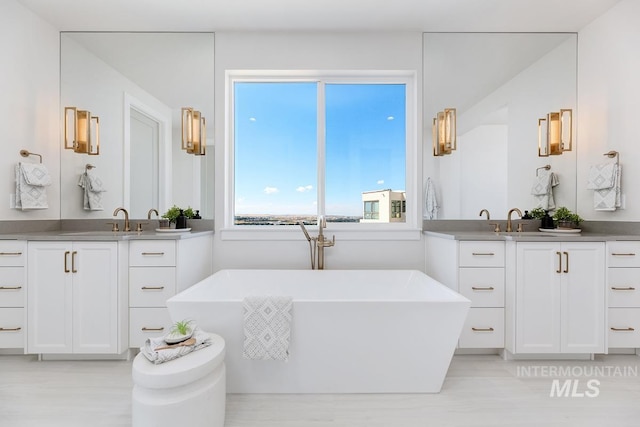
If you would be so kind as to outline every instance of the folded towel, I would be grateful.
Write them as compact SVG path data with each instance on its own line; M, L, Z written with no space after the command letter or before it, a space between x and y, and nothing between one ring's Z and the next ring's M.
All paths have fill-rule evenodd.
M613 184L609 187L605 187L594 189L594 209L598 211L614 211L621 206L621 167L619 164L611 163L613 172ZM591 172L590 175L590 179L587 188L591 185ZM608 181L599 185L609 185Z
M244 342L243 355L244 359L261 360L288 360L291 325L292 298L281 296L254 296L243 299L244 315Z
M556 174L547 170L542 169L539 172L535 180L530 193L534 196L535 204L534 208L541 208L545 210L550 210L555 208L555 202L553 194L553 188L559 184L559 180Z
M15 168L16 194L16 208L24 210L40 209L44 209L48 208L47 196L45 187L51 185L51 177L46 167L42 164L26 163L19 162Z
M608 189L615 186L617 170L615 163L604 163L606 164L590 165L587 187L585 188L592 190Z
M429 177L426 182L425 189L425 214L423 218L432 220L437 219L437 214L439 207L437 201L435 187L431 178Z
M79 177L78 185L84 190L83 201L83 206L84 210L95 210L93 211L104 210L101 201L102 197L101 193L106 191L103 186L102 180L93 173L94 172L86 171Z
M156 351L156 348L168 345L165 341L165 336L154 338L150 338L146 340L144 345L140 350L148 360L155 364L160 364L172 360L213 344L210 336L196 327L192 335L196 340L195 344L190 346L182 346Z

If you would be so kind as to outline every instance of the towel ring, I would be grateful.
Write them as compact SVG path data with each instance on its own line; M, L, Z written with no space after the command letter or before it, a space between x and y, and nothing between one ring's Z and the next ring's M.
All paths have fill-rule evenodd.
M537 168L536 171L536 176L538 176L538 171L541 169L549 170L551 169L551 165L548 164L542 167Z
M32 155L34 156L38 156L39 158L39 162L42 163L42 155L36 153L30 152L27 150L23 149L19 151L19 152L22 157L27 157Z
M612 150L607 153L602 154L610 158L616 158L616 164L619 165L619 152L614 150Z

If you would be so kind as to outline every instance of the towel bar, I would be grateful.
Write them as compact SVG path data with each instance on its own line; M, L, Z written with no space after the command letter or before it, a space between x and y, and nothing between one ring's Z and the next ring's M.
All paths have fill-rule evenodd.
M34 156L38 156L39 158L39 162L42 163L42 155L36 153L30 152L27 150L23 150L25 149L19 151L19 152L22 157L27 157L32 155Z

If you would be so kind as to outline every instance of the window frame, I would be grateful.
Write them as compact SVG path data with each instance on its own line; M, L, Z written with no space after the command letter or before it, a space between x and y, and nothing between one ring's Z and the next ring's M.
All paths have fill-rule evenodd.
M300 231L297 227L291 227L256 225L235 225L235 150L234 83L242 82L318 82L318 98L317 159L318 175L316 181L318 195L324 195L325 156L324 151L325 137L324 84L404 84L406 89L405 104L405 187L406 200L411 208L406 213L406 221L390 223L327 223L331 230L348 232L354 239L359 240L361 232L381 232L372 237L364 237L365 241L380 238L385 231L387 238L416 239L415 231L421 231L420 217L422 196L420 191L421 171L418 167L418 162L422 157L422 148L418 141L418 108L417 73L413 70L342 70L338 71L280 70L225 70L225 171L224 223L221 230L223 239L238 240L290 239L275 233L293 235L294 230L296 238ZM318 196L318 209L319 215L325 212L325 199Z

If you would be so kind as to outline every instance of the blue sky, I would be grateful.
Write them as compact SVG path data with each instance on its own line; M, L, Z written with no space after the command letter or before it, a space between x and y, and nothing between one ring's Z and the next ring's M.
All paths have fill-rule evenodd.
M288 214L317 215L317 82L293 83L243 83L235 83L235 182L236 214ZM400 84L327 84L325 88L326 109L326 215L361 215L361 192L389 188L396 190L405 190L405 86Z

